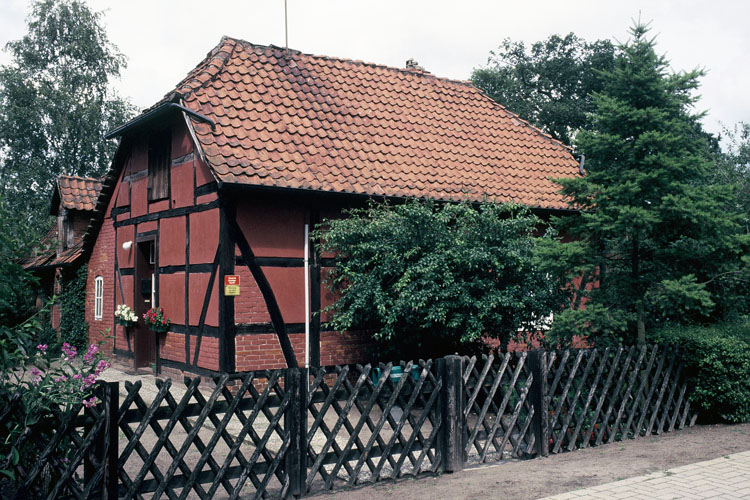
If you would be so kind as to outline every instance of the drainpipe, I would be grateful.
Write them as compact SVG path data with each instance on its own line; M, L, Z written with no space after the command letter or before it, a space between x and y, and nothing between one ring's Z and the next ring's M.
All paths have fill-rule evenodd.
M310 297L309 274L309 239L308 235L309 231L309 226L306 222L304 226L304 277L305 299L305 368L308 369L310 364ZM307 377L308 381L309 384L309 377Z

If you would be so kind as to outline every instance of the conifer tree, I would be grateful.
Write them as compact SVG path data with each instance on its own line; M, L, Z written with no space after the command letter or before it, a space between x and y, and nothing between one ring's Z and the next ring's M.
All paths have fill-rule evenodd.
M587 176L558 180L573 206L581 210L580 216L563 222L565 232L574 237L572 243L554 242L544 251L547 270L575 284L573 308L557 315L551 338L583 334L595 339L644 343L647 329L664 321L697 321L709 319L716 309L718 293L723 284L747 271L740 260L749 242L742 230L740 214L731 209L732 192L727 187L709 183L711 164L707 139L698 121L702 115L692 112L701 71L671 73L667 60L656 53L654 40L648 37L648 27L638 22L631 30L631 40L619 46L612 71L603 72L604 88L594 95L593 127L578 134L578 147L586 156Z

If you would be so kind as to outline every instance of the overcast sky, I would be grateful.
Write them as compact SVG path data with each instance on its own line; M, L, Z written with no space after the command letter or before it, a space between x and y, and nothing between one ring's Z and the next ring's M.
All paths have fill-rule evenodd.
M288 0L289 47L308 53L349 58L400 67L411 57L435 75L466 80L474 68L484 65L490 52L506 37L531 43L553 34L573 32L586 39L611 38L625 42L633 18L651 21L659 52L666 54L676 71L704 67L709 73L702 80L700 108L710 113L704 121L710 132L720 132L720 122L727 125L750 120L750 30L750 2L739 0L686 1L668 0L547 0L543 1L421 0L381 0L364 2L353 0ZM111 39L128 58L128 67L115 87L139 107L148 107L163 96L218 43L223 34L260 44L284 45L284 0L240 1L88 0L94 10L104 11L104 24ZM0 0L0 46L23 35L29 0ZM9 62L7 53L1 54L0 63Z

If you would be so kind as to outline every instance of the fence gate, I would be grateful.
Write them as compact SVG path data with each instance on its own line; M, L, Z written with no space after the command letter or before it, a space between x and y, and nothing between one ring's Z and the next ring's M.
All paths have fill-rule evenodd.
M536 438L532 428L532 421L536 411L528 397L535 378L529 366L527 352L517 353L509 353L497 356L465 357L463 377L465 396L464 420L466 429L465 453L468 461L483 463L489 460L493 461L511 457L528 457L534 453Z
M438 410L441 382L435 375L432 361L410 362L394 366L390 364L373 367L366 365L311 368L308 404L310 423L306 439L307 457L309 461L305 492L319 488L329 489L340 484L353 485L418 474L424 471L437 471L442 461L437 441L440 428Z

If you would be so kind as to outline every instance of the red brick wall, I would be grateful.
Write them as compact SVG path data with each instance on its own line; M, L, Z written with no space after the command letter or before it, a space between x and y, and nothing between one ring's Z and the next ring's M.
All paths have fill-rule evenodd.
M105 217L88 263L88 272L86 290L86 319L89 325L89 341L95 343L101 340L100 332L110 329L109 335L114 334L114 291L116 286L114 268L115 233L111 218ZM103 277L103 315L101 320L96 320L94 316L95 296L95 279L98 275ZM113 345L111 340L108 340L104 350L111 353ZM118 348L121 348L120 339L118 339Z
M246 266L235 266L235 274L240 276L240 287L241 291L240 295L235 297L235 319L236 323L245 324L270 323L271 320L263 297L252 275Z
M161 358L180 362L184 362L185 358L185 335L171 332L168 332L164 335L160 336L160 354Z
M373 350L375 344L370 335L362 332L321 332L321 365L333 365L351 363L360 363L372 361L374 357Z
M237 371L286 368L286 363L275 333L268 334L245 334L237 335L235 348L236 364ZM321 366L331 365L368 362L373 360L372 350L373 342L368 334L353 332L321 332ZM304 366L305 354L305 334L288 334L297 359L299 366Z

